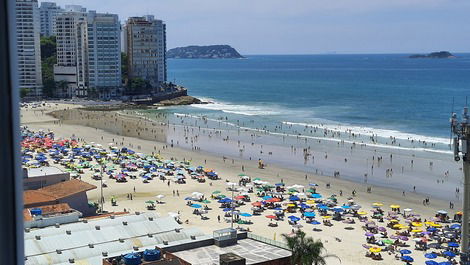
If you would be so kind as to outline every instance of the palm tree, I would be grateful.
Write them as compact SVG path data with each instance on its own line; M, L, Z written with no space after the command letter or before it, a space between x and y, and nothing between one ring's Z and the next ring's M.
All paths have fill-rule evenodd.
M315 240L311 237L307 237L304 231L298 230L294 235L290 235L284 234L282 236L286 241L289 248L292 252L291 260L292 264L297 265L326 265L326 258L331 257L335 257L339 259L336 255L321 255L325 250L323 243L319 240Z

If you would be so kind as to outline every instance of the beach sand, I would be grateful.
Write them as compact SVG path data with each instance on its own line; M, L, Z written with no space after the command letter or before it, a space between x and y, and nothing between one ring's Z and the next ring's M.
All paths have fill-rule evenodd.
M387 212L390 204L398 204L405 208L411 208L425 219L434 216L437 210L449 208L448 202L432 198L429 206L423 206L423 194L408 192L403 197L402 190L374 187L371 193L366 193L367 185L338 178L308 174L302 171L285 168L271 164L264 169L259 169L257 160L246 160L235 157L230 157L224 161L221 156L170 146L165 140L165 135L173 133L170 127L153 122L147 122L131 117L125 117L113 112L96 113L87 117L77 113L76 120L69 116L67 121L61 122L47 115L51 111L77 108L77 105L49 104L45 108L21 109L21 123L33 130L53 130L57 138L79 137L82 141L99 143L105 146L114 141L118 147L123 146L130 147L137 152L146 153L159 152L165 158L192 160L192 165L202 165L217 171L222 180L199 183L190 179L185 184L167 183L156 179L147 184L143 183L140 179L130 180L126 183L117 183L111 180L106 181L108 187L104 188L105 205L103 209L110 212L117 211L146 211L145 200L155 200L156 195L161 194L165 195L164 204L158 204L156 211L163 216L170 212L180 212L182 221L189 220L188 227L196 227L209 234L214 230L227 227L231 224L223 222L223 214L214 200L209 206L214 209L208 213L209 220L201 220L200 217L192 214L192 208L186 206L185 198L195 191L202 192L208 197L215 190L220 190L228 196L226 181L237 182L243 165L246 174L253 178L258 177L271 183L276 183L282 180L288 185L299 184L308 188L308 184L313 182L319 184L317 191L325 197L343 191L343 196L338 197L339 204L345 203L353 190L358 192L354 200L370 213L372 202L383 202ZM386 253L382 253L383 261L375 261L365 257L366 250L360 245L365 243L364 231L359 222L353 225L354 230L343 229L348 225L334 221L332 227L320 226L321 232L312 232L313 226L305 223L302 229L309 235L322 241L329 253L339 256L343 264L404 264ZM256 234L272 239L282 241L281 234L291 232L291 228L286 221L280 222L277 228L268 227L269 219L263 216L269 213L251 217L253 224L245 226ZM414 251L415 264L424 264L423 252ZM89 200L98 201L100 188L88 192ZM99 186L99 181L91 179L91 173L87 173L82 176L82 180ZM148 126L141 135L135 134L132 129L136 126ZM116 196L119 206L112 207L109 201L111 196ZM330 265L340 264L336 258L327 259ZM251 203L240 208L241 211L250 212ZM451 214L462 207L457 201ZM133 200L126 198L129 193L133 193ZM180 196L173 196L173 191L178 191ZM222 222L216 221L219 214L222 218ZM415 244L409 241L411 250ZM330 183L331 188L326 188L326 183ZM251 194L252 201L258 200Z

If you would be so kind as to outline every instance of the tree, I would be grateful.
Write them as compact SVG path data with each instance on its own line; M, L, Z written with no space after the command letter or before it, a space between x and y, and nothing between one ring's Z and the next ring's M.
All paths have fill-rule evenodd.
M46 98L50 98L54 97L54 95L56 91L56 82L52 79L47 79L43 81L43 94Z
M122 83L125 85L128 79L128 57L126 53L121 52L121 67Z
M41 51L41 59L43 59L56 56L56 38L55 36L51 36L49 37L41 37L40 41Z
M149 93L151 88L152 88L150 82L141 78L133 78L129 80L128 85L127 94L134 95L147 94Z
M335 257L339 259L336 255L321 255L325 250L323 243L319 240L315 240L311 237L307 237L304 231L298 230L293 236L285 234L282 235L286 241L289 248L292 252L291 260L292 264L301 265L326 265L326 258L331 257Z
M31 89L23 87L21 88L20 89L20 97L23 98L27 96L29 94L30 90Z

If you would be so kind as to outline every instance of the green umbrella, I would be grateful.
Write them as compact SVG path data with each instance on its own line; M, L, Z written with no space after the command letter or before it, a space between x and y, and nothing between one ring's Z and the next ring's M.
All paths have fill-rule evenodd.
M246 176L246 174L242 173L238 174L239 177Z
M225 198L227 196L225 195L221 194L217 196L220 198Z
M214 194L218 194L222 192L218 190L217 190L211 193Z
M262 180L261 179L261 178L255 178L254 181Z
M314 193L315 193L317 192L313 189L308 189L307 192Z
M202 203L209 204L207 203L211 203L211 201L207 200L203 200Z
M384 243L387 244L393 244L394 242L393 241L389 239L386 239L381 241Z
M293 188L291 188L287 191L292 192L297 192L299 191Z
M155 202L151 200L149 200L144 203L153 204L155 203Z

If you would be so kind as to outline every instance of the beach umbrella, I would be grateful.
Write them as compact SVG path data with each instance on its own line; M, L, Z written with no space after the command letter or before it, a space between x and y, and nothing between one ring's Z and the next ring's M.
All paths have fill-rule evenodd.
M370 250L369 251L373 253L377 253L381 251L382 249L379 247L372 247L368 249Z
M368 232L364 234L366 235L364 236L370 237L374 236L374 234L370 232Z
M262 203L260 202L254 202L253 201L252 206L259 207L263 206L262 205Z
M352 208L348 205L344 205L342 206L341 207L341 208L345 209L349 209Z
M333 217L331 216L321 216L325 219L331 219Z
M379 207L383 206L383 203L378 202L374 202L372 205L375 207Z
M294 216L289 216L289 219L292 221L297 222L295 221L300 221L301 219L301 218Z
M245 198L245 196L239 195L240 196L236 196L235 199L240 200Z
M453 224L449 227L452 229L457 230L461 228L461 225L459 224Z
M435 261L431 260L427 260L426 262L425 260L425 265L439 265L439 263Z
M456 254L454 252L450 251L444 251L442 254L448 257L452 257L451 258L456 256Z
M270 219L276 219L277 217L273 215L267 215L266 217Z
M240 177L246 176L246 174L242 173L238 174L239 178Z
M432 232L434 232L438 230L438 229L434 227L431 227L427 228L427 231Z
M404 254L404 255L413 253L409 250L407 249L402 249L401 251L400 249L400 254Z
M214 194L218 194L222 192L218 190L217 190L211 193Z
M309 186L318 186L318 184L314 183L309 183Z
M166 196L162 195L164 194L160 194L155 197L158 199L162 199Z
M232 211L235 209L229 208L224 208L223 211L225 212Z
M313 212L305 212L304 215L306 217L314 217L317 215Z
M403 261L408 262L412 262L415 260L410 256L402 256L401 259Z
M387 231L386 230L386 228L384 227L378 227L378 231L383 232Z
M318 221L314 220L311 222L311 224L316 225L322 224Z
M218 201L220 203L231 203L232 201L232 200L228 198L224 198Z
M266 196L262 197L263 200L267 200L272 199L272 196Z
M154 204L155 202L156 201L149 200L144 203L150 204Z
M207 204L211 203L211 201L206 199L206 200L201 201L202 203Z
M391 244L395 243L391 240L389 239L386 239L382 240L383 243L387 244Z
M362 206L357 204L354 205L353 206L352 204L351 209L355 210L359 210Z
M283 183L276 183L275 186L285 186L285 184Z
M241 213L238 215L245 217L250 217L253 215L248 213L247 213L243 212L245 213Z
M312 194L310 197L313 198L317 199L322 198L322 195L317 193Z
M443 210L440 210L436 212L443 215L447 215L448 214L447 211Z
M459 247L459 244L455 242L449 242L447 245L450 247L456 247L454 248Z
M401 208L400 207L400 205L394 204L390 205L390 208L395 209Z
M359 215L367 215L367 212L363 211L358 212Z
M424 258L433 259L437 258L437 254L433 253L426 253L424 256L426 257Z
M191 207L194 208L198 209L202 207L200 204L192 204Z
M412 226L416 227L420 227L424 225L423 224L419 222L412 222Z

